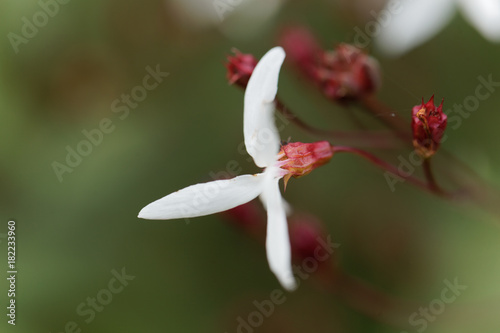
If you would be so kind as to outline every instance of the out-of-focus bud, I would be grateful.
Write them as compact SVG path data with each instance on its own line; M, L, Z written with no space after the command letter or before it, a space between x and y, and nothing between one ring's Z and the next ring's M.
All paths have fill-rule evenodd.
M412 114L413 145L418 153L424 158L428 158L435 154L438 149L447 124L447 115L443 113L442 106L443 108L444 98L438 107L435 106L434 101L434 96L425 104L422 98L422 104L413 107Z
M281 149L278 155L278 161L277 165L285 172L284 176L285 188L288 181L291 177L297 178L308 174L316 168L327 163L333 155L330 143L326 141L321 141L313 143L307 143L295 142L282 145Z
M313 259L322 267L329 267L336 262L335 250L338 246L338 244L332 242L331 237L327 235L326 230L322 222L315 216L308 214L300 214L289 219L289 231L292 254L294 261L304 262Z
M265 232L266 222L266 217L265 213L260 205L254 200L247 203L228 210L221 213L220 214L225 218L232 224L239 228L243 231L252 234L259 234Z
M322 56L316 70L315 77L323 92L327 97L337 101L343 101L357 99L377 91L381 84L381 78L378 62L373 58L365 54L357 47L347 44L341 44L333 51L325 51Z
M308 29L301 27L286 27L280 35L278 42L284 49L287 55L287 59L298 69L305 75L313 79L315 76L315 68L320 54L322 50L313 34Z
M233 48L234 56L227 56L227 62L225 65L227 69L227 78L230 84L235 84L245 89L253 71L257 64L257 60L255 58L252 54L244 54L237 50Z

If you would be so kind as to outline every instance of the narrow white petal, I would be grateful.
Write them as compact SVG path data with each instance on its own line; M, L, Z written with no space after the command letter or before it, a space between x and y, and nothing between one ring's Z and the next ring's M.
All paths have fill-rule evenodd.
M280 148L280 138L275 124L274 113L274 100L277 92L277 88L280 69L285 57L284 50L280 47L275 47L266 53L259 62L253 72L248 83L245 93L244 102L244 135L245 145L248 152L253 158L257 166L262 167L266 167L272 164L275 160Z
M235 207L248 202L255 198L262 192L265 178L263 174L255 175L243 175L231 179L215 181L193 185L180 190L151 203L142 209L138 216L140 218L154 220L161 220L196 217L221 212Z
M281 169L277 167L273 166L266 168L263 173L264 173L267 178L265 181L267 182L271 181L276 178L280 178L278 180L282 178L281 173ZM282 197L282 200L283 206L287 216L289 216L293 213L293 209L291 205ZM259 198L265 209L267 210L267 206L268 200L266 196L267 193L268 192L264 191L260 194Z
M264 188L268 218L266 246L267 257L271 271L275 274L283 287L290 291L296 289L296 282L292 272L291 259L291 252L286 215L282 199L278 185L279 178L267 181Z
M277 167L273 166L269 167L264 170L264 174L266 178L265 182L270 182L277 178L278 180L282 178L281 173L281 169ZM282 200L283 209L284 209L287 216L291 215L293 211L293 209L291 205L280 195L280 196ZM269 192L272 194L273 192L267 191L263 191L260 195L259 198L263 205L266 210L267 210L267 205L269 200L267 196Z
M482 33L484 37L493 42L500 42L500 0L460 0L465 17Z
M391 2L399 2L399 10L394 13L385 21L380 20L382 28L376 41L379 48L389 55L400 55L425 42L436 34L449 22L455 11L455 4L456 0L391 0ZM391 8L391 4L387 4L386 9Z
M289 216L293 213L293 209L291 205L283 198L282 199L283 207L287 216ZM265 209L267 209L267 200L265 194L265 192L263 192L259 197L259 198Z

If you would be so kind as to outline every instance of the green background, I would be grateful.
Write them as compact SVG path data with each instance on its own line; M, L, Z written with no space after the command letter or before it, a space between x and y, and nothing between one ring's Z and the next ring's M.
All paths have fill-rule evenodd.
M189 29L160 1L70 1L31 39L15 53L6 35L11 32L20 34L23 16L30 17L41 9L35 1L1 1L0 6L0 134L0 233L6 233L8 219L17 222L17 326L6 325L7 280L0 281L0 332L63 332L67 322L75 321L84 332L236 332L238 316L245 317L255 309L251 302L267 299L273 289L281 288L267 266L264 247L217 215L182 221L147 221L136 218L138 211L150 202L187 185L209 180L209 173L224 170L228 161L236 160L246 174L259 171L237 148L243 139L242 128L243 92L227 84L223 62L233 46L258 58L275 45L281 27L291 23L307 25L327 49L341 42L353 42L355 27L365 23L348 8L335 1L288 1L268 23L249 38L227 37L216 27ZM445 201L407 184L398 184L395 192L389 191L383 172L357 157L338 154L329 164L298 180L291 179L284 197L297 210L318 216L331 238L341 245L336 253L341 269L389 295L416 302L415 311L440 296L444 280L457 279L469 288L426 328L426 332L497 332L500 328L500 245L499 218L472 205ZM488 42L459 15L431 41L398 59L386 58L370 45L368 49L381 63L384 84L378 96L409 123L411 108L435 93L437 100L445 97L445 110L475 92L478 75L500 80L500 47ZM330 293L311 279L290 295L255 332L401 332L403 328L386 325L354 309L342 298ZM449 138L442 147L472 167L485 181L498 189L500 164L498 132L500 92L495 92L456 130L448 131ZM309 124L336 130L357 129L347 112L354 112L371 128L382 128L376 118L354 108L347 111L323 98L286 64L280 77L279 94ZM54 160L64 164L67 146L74 148L85 138L81 131L96 129L103 118L110 118L115 127L71 173L65 173L60 183L52 167ZM147 68L158 66L170 75L122 120L111 109L111 102L141 83ZM76 312L78 305L108 286L114 270L136 276L88 325ZM280 137L309 142L318 140L288 124ZM0 238L0 267L7 272L7 241ZM447 173L455 167L445 160L438 160L439 172ZM380 153L393 158L404 151ZM240 28L252 29L251 23L242 22Z

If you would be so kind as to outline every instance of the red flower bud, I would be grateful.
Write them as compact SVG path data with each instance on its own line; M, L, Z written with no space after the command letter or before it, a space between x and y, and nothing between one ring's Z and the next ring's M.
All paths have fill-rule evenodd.
M285 188L288 181L291 177L297 178L306 175L316 168L327 163L333 155L330 143L326 141L321 141L313 143L306 143L296 142L283 145L278 155L278 166L286 172L284 176Z
M232 224L246 232L252 234L258 234L261 232L265 232L266 221L266 217L263 211L261 206L257 204L255 200L249 202L236 207L226 211L219 213L224 217Z
M354 46L347 44L340 44L335 51L324 52L318 65L316 71L316 80L325 95L330 98L338 101L342 101L359 98L365 95L370 94L378 90L381 84L380 73L378 62L373 58L365 54L359 49Z
M315 68L320 54L322 50L314 36L308 29L301 27L287 27L282 33L278 42L284 49L287 55L288 60L295 66L305 75L310 78L314 78Z
M301 215L295 216L290 219L289 226L290 242L293 255L296 260L303 260L307 258L315 258L317 255L317 248L320 247L319 239L326 239L326 233L323 225L315 216L302 214Z
M413 145L418 153L424 158L428 158L435 154L440 145L441 140L447 124L447 115L443 113L442 107L443 105L444 99L437 108L434 104L434 96L432 96L430 100L426 103L422 100L422 104L413 107L412 114Z
M243 88L246 88L250 77L253 71L257 64L257 60L255 58L252 54L244 54L237 50L233 49L234 54L236 55L227 57L227 62L225 65L227 69L227 78L230 84L236 84Z

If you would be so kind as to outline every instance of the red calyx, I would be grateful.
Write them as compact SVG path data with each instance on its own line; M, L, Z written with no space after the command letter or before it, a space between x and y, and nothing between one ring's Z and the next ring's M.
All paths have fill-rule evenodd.
M279 155L279 164L282 169L287 171L287 173L284 177L285 187L290 177L297 178L308 174L316 168L327 163L333 155L330 143L326 141L320 141L313 143L303 143L299 142L289 143L282 146Z

